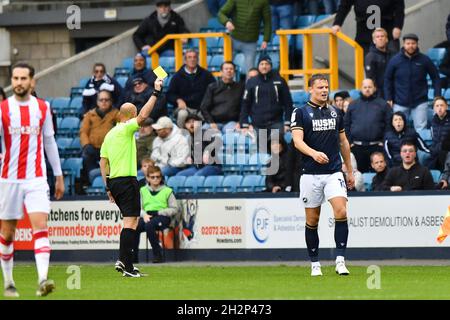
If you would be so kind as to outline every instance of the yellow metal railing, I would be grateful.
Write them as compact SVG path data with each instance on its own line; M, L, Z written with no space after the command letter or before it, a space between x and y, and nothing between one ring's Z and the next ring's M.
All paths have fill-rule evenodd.
M169 40L174 40L175 71L178 71L183 64L183 39L192 39L199 38L199 65L207 70L208 65L207 56L207 46L206 39L216 37L214 38L224 37L223 46L223 51L224 61L232 61L232 48L231 37L227 33L221 32L217 32L215 33L199 33L177 34L173 34L167 35L149 49L148 53L151 58L152 70L159 66L159 55L157 50ZM220 76L220 71L211 73L215 76Z
M338 65L338 39L342 40L355 49L355 57L354 61L355 75L355 88L359 88L362 82L364 75L364 67L363 63L364 55L363 48L351 38L341 32L334 35L331 29L327 28L321 29L306 29L284 30L277 30L276 33L280 39L280 47L279 51L280 57L280 69L278 73L288 81L289 75L300 74L304 75L305 90L308 90L308 82L312 74L321 73L330 75L330 90L336 90L339 88ZM325 69L313 69L313 40L312 36L316 34L329 34L329 68ZM288 35L303 35L303 69L289 69L289 48Z

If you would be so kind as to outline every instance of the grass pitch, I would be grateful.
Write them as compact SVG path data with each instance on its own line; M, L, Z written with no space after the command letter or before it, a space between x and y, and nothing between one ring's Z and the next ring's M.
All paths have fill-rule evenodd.
M285 300L296 299L450 299L450 266L380 266L380 277L376 279L376 274L368 272L367 267L349 265L350 276L340 276L334 273L334 266L322 266L324 276L311 278L309 267L299 266L181 266L160 265L156 266L142 266L141 271L148 273L148 277L140 278L124 278L110 265L79 265L80 277L65 265L52 265L48 276L56 282L56 291L43 299L121 299L194 300L209 299L213 300L232 299L281 299ZM20 264L15 267L14 276L21 299L37 299L35 293L37 286L35 264ZM79 283L81 289L75 289Z

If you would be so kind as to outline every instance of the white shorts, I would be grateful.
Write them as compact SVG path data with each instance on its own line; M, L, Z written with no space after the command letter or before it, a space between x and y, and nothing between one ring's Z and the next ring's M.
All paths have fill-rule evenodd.
M300 179L300 198L306 208L316 208L321 206L324 202L337 197L345 197L347 200L347 187L342 172L335 172L337 173L319 175L303 174Z
M46 213L50 213L50 201L49 197L50 195L48 183L45 179L35 179L24 182L16 183L0 180L0 219L5 220L22 220L24 213L24 209L26 209L27 213L36 213L34 212Z

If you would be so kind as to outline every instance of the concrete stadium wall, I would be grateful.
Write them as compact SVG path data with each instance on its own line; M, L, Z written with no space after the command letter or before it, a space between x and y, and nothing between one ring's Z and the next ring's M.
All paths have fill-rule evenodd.
M445 26L447 17L450 12L450 2L447 0L426 0L422 1L410 0L406 2L406 13L405 22L402 34L409 33L415 33L420 37L419 46L422 52L423 52L446 39L445 32ZM354 50L343 42L339 42L339 64L340 70L354 78ZM319 36L314 38L314 56L319 56L318 60L325 60L329 61L329 57L324 55L328 53L328 42L326 37ZM354 39L356 31L356 23L353 9L347 17L342 28L342 32ZM334 16L313 25L312 28L331 27L334 20ZM340 87L348 89L353 88L353 83L348 82L340 76ZM315 61L316 66L322 67L323 65Z
M114 67L120 66L122 59L133 55L137 52L131 37L137 26L107 41L69 58L37 73L36 77L37 81L37 85L36 90L41 97L69 96L70 92L70 87L77 86L80 78L90 76L92 65L96 62L103 62L111 75L114 71ZM205 3L201 0L194 0L174 8L174 10L181 14L190 30L194 32L198 31L200 27L206 25L207 21L210 16Z

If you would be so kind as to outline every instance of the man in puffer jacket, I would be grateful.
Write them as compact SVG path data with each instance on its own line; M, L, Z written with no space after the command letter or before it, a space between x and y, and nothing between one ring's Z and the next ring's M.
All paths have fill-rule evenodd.
M155 161L155 165L161 168L164 176L170 176L174 175L186 167L188 158L190 155L190 148L187 140L181 133L179 128L173 124L170 118L165 116L158 119L157 123L151 126L155 129L158 136L153 143L153 148L151 156L151 159Z
M246 84L241 107L240 124L244 134L250 129L275 129L280 130L281 134L289 129L290 118L293 110L293 102L286 81L276 73L272 71L272 62L269 56L264 56L259 59L258 65L259 75L250 79Z

